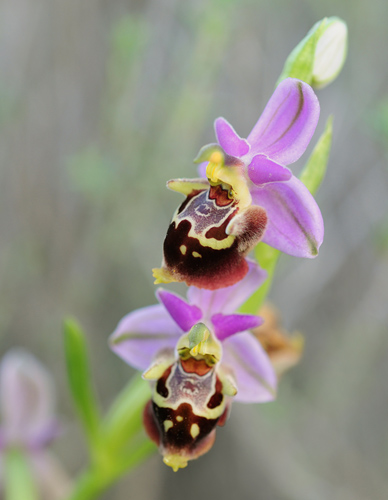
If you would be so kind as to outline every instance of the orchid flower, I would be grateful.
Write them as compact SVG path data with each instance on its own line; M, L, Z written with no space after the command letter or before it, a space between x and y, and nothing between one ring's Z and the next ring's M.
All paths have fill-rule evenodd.
M231 399L242 402L266 402L274 399L276 390L276 374L266 353L258 341L249 330L262 324L262 319L255 315L235 314L237 310L258 287L267 274L255 263L248 261L249 270L245 278L233 286L215 291L203 290L193 287L189 288L186 300L171 292L159 288L157 295L160 304L136 310L123 318L110 338L110 345L113 351L135 368L145 370L143 377L153 381L153 396L145 411L144 422L149 436L158 444L165 463L176 470L187 465L187 461L196 458L206 452L214 442L216 425L223 425L227 417Z
M241 138L224 118L218 118L215 122L217 143L203 147L194 162L201 163L200 171L207 179L179 179L168 182L168 187L185 195L186 199L176 212L169 227L164 244L164 255L162 267L153 271L157 283L180 281L202 288L215 289L232 285L242 278L249 270L244 256L260 241L291 255L299 257L315 257L322 242L324 230L321 213L313 197L303 183L295 177L287 166L299 159L306 149L315 130L319 116L319 102L311 87L300 80L289 78L279 84L258 121L246 140Z
M40 363L30 354L22 350L15 349L7 353L0 364L0 410L1 414L0 437L0 455L3 459L8 450L21 449L25 454L41 498L49 500L58 500L64 498L68 494L70 486L70 480L59 462L47 449L50 442L58 435L59 427L58 422L54 415L54 390L51 377Z

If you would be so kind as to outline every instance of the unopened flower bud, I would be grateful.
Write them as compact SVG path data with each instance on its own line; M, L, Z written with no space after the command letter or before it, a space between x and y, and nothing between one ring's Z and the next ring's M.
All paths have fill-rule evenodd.
M327 18L322 31L317 41L313 66L312 83L312 87L321 88L327 85L337 77L343 66L347 55L347 24L337 17Z
M297 78L316 88L321 88L332 82L338 75L344 64L347 53L347 26L345 22L337 17L323 18L315 24L297 46L293 50L288 57L278 81L278 84L288 77Z

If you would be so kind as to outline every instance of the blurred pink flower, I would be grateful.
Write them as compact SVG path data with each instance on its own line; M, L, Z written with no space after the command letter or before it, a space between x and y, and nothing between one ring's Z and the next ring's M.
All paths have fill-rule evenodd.
M40 498L50 500L59 500L63 498L69 493L70 485L70 479L54 455L47 450L48 444L59 434L59 425L54 413L55 405L55 394L51 376L46 370L32 355L21 349L15 349L10 351L5 355L0 364L0 413L1 417L0 434L0 456L2 457L10 450L14 448L22 449L25 453L40 494Z

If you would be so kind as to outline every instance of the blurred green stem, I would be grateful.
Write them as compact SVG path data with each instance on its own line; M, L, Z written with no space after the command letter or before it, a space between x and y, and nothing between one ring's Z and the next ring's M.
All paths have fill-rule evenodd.
M255 257L261 268L267 271L267 277L263 284L256 291L243 305L240 309L239 312L246 314L257 314L268 294L271 286L278 259L280 255L280 251L261 242L256 247L254 253L255 253Z
M147 401L151 398L151 394L149 384L142 379L140 374L136 374L116 398L103 422L101 431L102 438L112 451L116 450L122 446L123 442L123 438L128 441L142 428L142 413Z
M132 446L127 453L105 456L101 460L90 466L90 468L82 474L76 484L73 492L67 500L91 500L97 498L100 494L120 477L145 460L149 455L155 451L155 445L142 435L140 441Z
M34 479L31 472L31 468L28 459L22 450L14 449L6 451L4 458L5 473L4 476L5 500L38 500L38 496Z
M135 375L114 401L107 415L101 423L97 436L97 440L90 449L91 465L79 478L71 495L67 500L87 500L95 498L121 476L139 464L155 451L155 445L146 437L142 428L142 413L145 405L150 397L150 390L148 385L139 375Z

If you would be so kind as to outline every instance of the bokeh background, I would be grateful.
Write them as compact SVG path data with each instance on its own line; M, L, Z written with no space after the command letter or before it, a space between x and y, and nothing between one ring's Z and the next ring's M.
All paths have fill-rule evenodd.
M276 403L252 406L235 404L227 426L219 430L215 447L206 456L174 475L156 455L107 493L105 500L155 500L210 497L274 500L382 500L388 498L388 362L388 167L388 60L388 1L357 2L346 0L0 0L0 345L2 353L12 346L25 346L52 370L58 390L58 407L66 426L66 434L55 447L69 472L78 474L86 460L85 449L66 386L61 327L63 318L73 314L87 331L96 389L105 408L134 372L107 349L107 338L121 317L129 311L155 302L151 268L160 265L162 239L180 196L164 189L167 178L196 176L192 161L201 146L214 140L213 120L224 115L243 137L248 134L270 96L287 55L316 21L327 15L339 15L349 24L349 58L337 82L317 93L321 102L321 118L313 143L317 139L329 114L334 113L334 140L327 176L317 196L326 224L326 237L318 259L310 262L282 256L270 298L281 311L286 329L302 331L307 341L303 361L282 379ZM308 155L304 156L293 169L298 173Z

